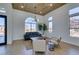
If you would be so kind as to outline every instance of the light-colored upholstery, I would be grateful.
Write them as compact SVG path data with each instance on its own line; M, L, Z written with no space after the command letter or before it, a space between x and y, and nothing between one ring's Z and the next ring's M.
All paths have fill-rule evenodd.
M33 50L36 52L45 52L46 50L46 41L44 40L33 40Z
M51 39L51 42L55 44L55 46L57 46L58 47L61 41L61 36L60 38L54 37Z

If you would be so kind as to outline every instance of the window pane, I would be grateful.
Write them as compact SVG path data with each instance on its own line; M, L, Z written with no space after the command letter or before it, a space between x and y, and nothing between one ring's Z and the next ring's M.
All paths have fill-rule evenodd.
M75 37L79 37L79 7L75 7L77 8L72 8L74 9L69 10L70 22L70 36Z
M3 36L4 34L4 19L2 18L0 18L0 36Z
M70 17L70 36L77 37L79 37L79 16L73 16L75 17Z
M36 22L34 18L29 17L29 19L28 17L25 21L25 32L35 32L36 30Z
M30 32L30 24L26 24L25 27L25 32Z
M52 22L49 22L49 32L52 32Z
M50 17L49 16L48 21L52 21L52 17Z
M52 19L54 18L50 17L48 19L49 24L48 25L48 31L51 32L52 32Z
M36 24L32 24L32 31L35 32L36 30Z
M79 29L70 29L70 36L75 37L79 37Z
M25 22L30 23L36 23L34 18L32 18L30 17L26 19Z
M70 28L79 28L79 16L73 16L75 17L70 17Z
M5 19L0 17L0 43L4 43L5 39L4 41L5 37L4 38L5 33L4 35L5 30L4 32L5 26L4 22L5 24Z

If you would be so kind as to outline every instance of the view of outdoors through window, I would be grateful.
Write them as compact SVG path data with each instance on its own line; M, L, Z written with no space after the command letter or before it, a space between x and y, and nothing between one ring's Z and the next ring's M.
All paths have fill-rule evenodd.
M0 43L3 43L4 41L4 18L0 18Z
M34 18L30 17L28 17L25 21L25 32L35 32L36 30L36 22Z
M48 20L48 31L51 32L52 32L52 17L49 17Z
M69 10L70 20L70 36L75 37L79 37L79 7L76 7L76 8Z

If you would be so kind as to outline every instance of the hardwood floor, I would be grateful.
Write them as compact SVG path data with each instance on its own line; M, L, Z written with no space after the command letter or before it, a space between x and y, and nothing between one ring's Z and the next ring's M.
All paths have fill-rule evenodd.
M31 41L27 41L17 40L18 41L14 41L12 45L10 45L0 46L0 55L34 55L35 53L33 52L32 45ZM46 55L79 55L79 47L72 45L62 42L61 41L60 47L54 49L56 50L52 51L47 50L45 54ZM36 53L37 56L38 55L43 53Z

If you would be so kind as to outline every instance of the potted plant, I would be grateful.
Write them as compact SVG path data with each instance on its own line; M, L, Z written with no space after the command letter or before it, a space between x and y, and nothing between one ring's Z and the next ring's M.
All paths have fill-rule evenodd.
M47 29L47 25L42 23L39 23L38 26L39 31L42 31L43 35L44 35L44 34Z

